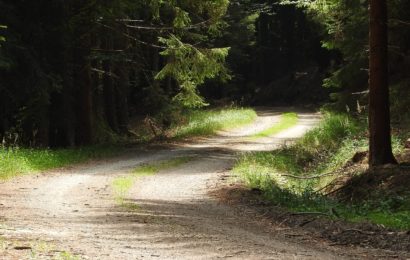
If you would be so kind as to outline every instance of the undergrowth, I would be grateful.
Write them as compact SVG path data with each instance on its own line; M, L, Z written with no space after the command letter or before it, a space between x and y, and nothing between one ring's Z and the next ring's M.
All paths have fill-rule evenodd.
M332 218L340 218L350 221L367 221L398 229L410 229L410 197L402 196L391 197L381 195L368 200L354 203L342 202L330 197L323 193L323 188L333 181L357 152L363 152L367 150L367 140L365 132L366 127L365 123L343 114L336 114L326 113L320 125L307 133L304 137L291 146L270 152L258 152L246 154L241 157L234 168L234 172L240 176L251 188L258 189L262 191L266 199L275 204L296 212L321 212ZM396 154L402 152L403 148L398 137L393 137L393 149Z
M121 149L119 146L92 146L83 148L54 150L48 149L31 149L14 147L12 148L0 148L0 179L8 179L20 175L34 173L60 167L83 162L92 159L97 159L112 156L120 153Z
M101 145L88 147L69 149L56 149L58 150L34 148L32 149L15 147L5 148L7 147L0 148L0 180L9 179L21 175L39 172L83 162L93 159L105 158L119 154L122 149L117 145ZM199 135L209 135L214 133L218 130L236 127L250 123L256 118L256 114L253 109L230 108L229 109L215 110L195 111L187 112L180 121L171 128L171 138L180 138ZM139 141L145 142L150 140L147 133L143 135L138 135Z
M214 110L209 110L191 111L185 115L185 123L181 123L173 126L169 132L171 137L176 138L183 138L193 136L205 136L214 134L216 131L233 128L245 125L253 122L257 116L255 111L251 109L241 108L228 108L230 109Z

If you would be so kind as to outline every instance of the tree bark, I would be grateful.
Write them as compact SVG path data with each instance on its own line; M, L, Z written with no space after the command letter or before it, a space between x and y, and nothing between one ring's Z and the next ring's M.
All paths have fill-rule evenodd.
M124 134L128 133L129 113L128 101L129 91L129 71L127 63L125 59L125 55L115 63L115 72L118 77L116 92L117 102L117 112L118 124L120 132ZM121 50L126 54L128 46L128 40L121 35L118 35L115 40L116 41L115 48ZM121 30L126 30L126 28L118 28Z
M116 111L116 104L115 89L113 77L113 68L112 61L106 58L102 63L103 68L104 72L103 81L104 109L106 119L110 127L113 131L118 132L118 123ZM111 36L107 35L103 47L107 50L113 50L113 41Z
M92 87L91 66L89 58L90 52L91 35L83 35L83 44L77 48L77 53L76 57L77 67L75 82L78 88L77 97L78 106L77 107L77 121L76 138L77 144L82 145L90 145L93 141L93 122Z
M370 31L369 35L370 55L370 60L369 85L370 89L369 96L369 164L370 167L387 164L396 163L395 159L392 152L391 139L390 120L388 70L388 51L387 47L388 43L387 12L387 0L370 0Z

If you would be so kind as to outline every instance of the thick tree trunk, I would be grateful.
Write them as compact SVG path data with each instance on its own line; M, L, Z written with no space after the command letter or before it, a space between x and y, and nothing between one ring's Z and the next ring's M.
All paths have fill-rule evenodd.
M129 70L126 62L125 57L121 57L121 59L116 62L115 67L115 74L118 76L116 92L117 102L117 114L119 129L121 133L128 133L129 113L128 109L129 109L128 105L129 87L130 82L129 79ZM115 40L115 49L123 50L123 53L126 53L128 45L128 41L122 35L118 35ZM126 30L126 28L118 28L121 30Z
M371 167L386 164L397 163L392 153L390 125L389 97L388 76L388 51L387 47L388 43L387 12L387 0L370 0L370 33L369 37L370 53L370 72L369 83L370 87L369 100L369 130L370 134L369 145L369 164Z
M129 78L128 69L127 69L125 64L121 62L118 66L116 73L119 77L117 90L118 110L118 116L119 130L123 133L127 133L128 131L128 124L129 120L128 111L128 102L129 82Z
M77 138L78 144L83 145L87 145L92 143L93 139L93 130L92 123L93 119L92 104L92 85L90 65L87 61L81 69L77 79L77 83L79 87L79 102L77 118L78 119L77 134Z

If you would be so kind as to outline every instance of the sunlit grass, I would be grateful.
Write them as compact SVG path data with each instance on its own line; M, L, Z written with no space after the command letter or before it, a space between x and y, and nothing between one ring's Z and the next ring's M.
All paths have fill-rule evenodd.
M260 152L245 154L237 162L233 170L249 187L260 189L263 193L265 198L275 204L296 212L322 212L327 214L331 217L338 218L331 212L337 212L338 217L354 222L367 221L393 228L409 230L410 224L410 197L401 197L395 198L382 196L358 203L348 203L340 202L325 196L319 192L320 188L325 186L338 175L303 180L286 176L286 175L301 176L316 176L336 172L350 160L357 151L366 151L368 143L365 133L366 126L345 115L333 114L326 114L319 127L310 131L301 139L291 146L270 152ZM393 149L395 153L401 152L403 148L398 138L393 137Z
M97 159L116 155L120 153L121 148L117 146L91 146L93 147L88 147L72 149L59 149L59 150L43 149L7 148L0 148L0 179L8 179L20 175L34 173L51 169L58 168L77 163L80 163L92 159Z
M231 109L215 110L210 110L198 111L190 112L187 116L187 123L180 126L174 127L171 131L171 135L175 138L181 138L193 136L200 136L216 134L214 133L219 130L229 129L242 126L251 123L255 120L257 116L255 111L251 109L241 108L229 108Z
M62 253L61 251L55 259L56 260L79 260L82 259L78 256L74 255L71 253L67 251L63 251Z
M92 146L81 148L51 150L53 149L33 149L13 147L14 148L0 148L0 180L9 179L21 175L39 172L83 162L92 159L96 159L108 157L118 154L123 150L118 146ZM199 135L208 135L213 134L218 130L236 127L250 123L256 118L256 113L251 109L232 108L231 109L200 111L188 112L186 123L181 126L175 126L171 132L171 137L180 138Z
M133 185L135 180L135 178L131 176L127 176L123 177L119 177L113 180L112 185L112 187L115 193L115 197L118 202L118 203L122 203L124 198L129 192Z
M298 117L296 113L285 113L281 115L280 121L271 127L253 135L251 138L259 138L268 137L279 133L283 131L296 125L298 121Z

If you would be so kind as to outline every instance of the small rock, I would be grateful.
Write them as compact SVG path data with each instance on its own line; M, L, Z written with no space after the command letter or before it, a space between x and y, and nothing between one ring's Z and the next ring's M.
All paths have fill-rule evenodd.
M33 248L29 246L15 246L14 249L17 250L30 250Z

